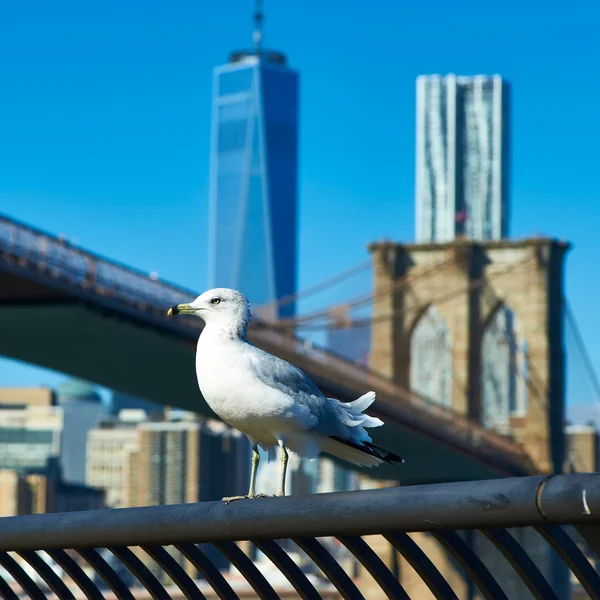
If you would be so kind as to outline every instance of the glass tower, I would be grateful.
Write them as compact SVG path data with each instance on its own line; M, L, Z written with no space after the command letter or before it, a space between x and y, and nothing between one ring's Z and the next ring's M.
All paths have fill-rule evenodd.
M211 287L227 287L237 289L247 296L254 309L263 307L262 316L272 318L291 317L295 311L295 302L287 302L278 308L275 301L296 292L297 273L297 195L298 159L298 74L287 66L285 55L260 48L260 21L263 15L257 10L254 50L232 53L229 63L214 69L210 185L210 262L209 275Z
M484 76L466 77L430 75L417 77L416 179L416 242L448 242L459 236L477 240L491 240L504 238L508 236L509 114L509 86L500 76Z

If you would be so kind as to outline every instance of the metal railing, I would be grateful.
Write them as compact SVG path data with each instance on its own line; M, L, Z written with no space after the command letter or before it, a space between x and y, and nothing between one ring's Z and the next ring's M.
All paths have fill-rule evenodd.
M426 586L436 598L451 599L459 596L453 572L488 599L523 597L512 592L520 586L536 599L551 600L565 597L556 575L568 567L590 598L600 598L600 578L592 563L600 557L600 475L570 474L441 484L280 498L239 501L228 505L217 502L0 518L0 595L8 600L17 600L22 592L35 599L49 598L50 590L62 599L107 597L109 589L117 598L130 599L141 596L142 588L154 599L219 597L226 600L246 596L250 587L257 597L271 599L294 596L309 599L327 597L358 599L373 597L377 586L390 598L419 598L418 585ZM277 578L257 566L255 550L263 554L287 585L276 584ZM392 547L402 559L400 574L387 564ZM361 567L355 573L339 555L340 547ZM402 577L404 567L409 566L420 578ZM563 563L542 558L550 555L550 547ZM526 532L534 532L538 540L528 544ZM232 580L231 565L240 576ZM474 536L488 544L481 547Z
M147 274L84 250L63 240L0 215L0 260L10 268L33 271L36 275L51 278L52 282L72 294L80 294L83 299L93 295L99 303L130 311L195 338L202 327L198 319L180 320L176 323L165 320L165 307L189 300L198 293L152 277ZM414 428L438 435L451 443L485 458L503 463L508 471L527 473L533 472L527 453L513 440L487 429L460 413L395 384L373 372L309 344L304 340L285 335L270 327L267 322L256 320L250 332L250 339L258 345L289 360L333 389L338 388L348 390L358 396L367 388L378 392L378 401L374 406L374 412L389 419L400 419Z

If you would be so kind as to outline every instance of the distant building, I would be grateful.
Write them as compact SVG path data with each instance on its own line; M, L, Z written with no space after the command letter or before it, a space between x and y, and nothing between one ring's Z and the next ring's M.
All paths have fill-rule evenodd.
M0 387L0 410L4 407L44 406L51 406L55 404L54 393L52 389L44 387L24 387L20 388Z
M121 410L118 417L108 416L98 423L97 427L88 431L86 458L86 481L87 485L104 489L106 493L106 506L117 508L128 506L126 497L125 483L128 455L137 449L139 434L137 428L138 424L146 420L147 416L145 411L140 409Z
M225 495L234 495L248 486L248 476L250 460L248 442L242 434L215 421L202 422L188 412L187 418L171 421L142 422L138 426L138 448L129 452L127 462L126 501L128 506L142 506L183 503L219 499Z
M93 509L104 507L104 495L102 491L79 485L70 485L63 480L61 470L61 452L64 433L64 407L54 405L56 394L48 388L0 388L0 516Z
M590 424L588 425L570 425L566 426L567 443L567 470L578 472L587 473L597 472L600 468L600 434L595 425Z
M197 421L177 422L162 421L164 422L143 422L137 426L138 440L136 448L128 453L126 469L126 506L145 506L169 504L177 504L197 501L198 495L199 461L199 435L200 425Z
M84 486L66 484L61 478L59 469L51 469L44 473L31 473L27 474L12 470L0 470L0 517L57 512L67 512L99 509L104 507L104 491Z
M52 405L53 397L51 390L34 388L15 389L11 388L0 388L0 469L8 469L21 473L44 470L52 459L57 460L60 454L63 425L63 413L61 408Z
M298 74L288 66L284 54L261 48L262 13L257 10L253 49L233 53L228 64L214 68L210 182L210 229L209 278L211 287L228 287L238 289L247 296L254 308L275 303L280 298L295 293L297 280L298 103ZM292 302L263 314L270 317L287 317L294 314L296 303Z
M30 514L37 511L32 511L26 482L25 478L16 471L2 469L0 472L0 517L13 516L17 516L23 514Z
M417 243L448 242L459 236L477 240L495 240L508 237L509 200L509 85L499 76L458 77L454 75L424 75L417 78L416 176L416 239Z
M84 485L86 480L86 453L87 433L97 425L104 415L105 411L98 393L89 383L79 380L71 380L57 387L56 392L56 399L63 412L63 430L61 454L61 463L64 480L69 483Z
M97 424L105 412L98 394L89 383L73 380L61 385L54 391L47 388L0 388L0 469L11 469L20 472L42 472L49 467L50 462L60 461L61 476L65 483L85 485L86 446L87 432Z
M87 484L105 489L107 505L115 507L142 506L194 502L219 499L227 495L234 495L249 485L250 450L247 438L218 421L199 419L196 415L182 411L167 411L161 419L149 420L143 410L122 410L117 418L111 417L105 419L88 434L87 473Z

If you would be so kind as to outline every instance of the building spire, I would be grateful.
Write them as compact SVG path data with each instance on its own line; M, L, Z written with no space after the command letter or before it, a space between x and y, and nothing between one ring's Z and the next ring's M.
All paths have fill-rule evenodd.
M255 0L254 25L253 37L254 47L256 54L259 55L261 46L262 36L262 26L264 17L262 7L262 0Z
M253 15L253 47L233 52L230 56L230 62L234 63L242 61L251 57L256 58L261 62L269 63L273 65L286 66L286 59L285 54L271 49L267 50L263 49L263 25L264 21L263 0L254 0L255 4L255 9Z

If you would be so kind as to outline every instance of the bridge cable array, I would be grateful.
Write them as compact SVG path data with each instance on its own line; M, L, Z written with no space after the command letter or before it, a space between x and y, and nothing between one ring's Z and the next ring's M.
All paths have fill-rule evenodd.
M452 259L439 263L430 269L411 277L398 278L394 283L377 293L373 293L356 298L347 303L333 306L293 319L287 319L268 324L276 328L290 328L301 327L303 331L326 330L332 328L330 323L313 325L308 323L330 316L332 310L338 307L348 307L353 308L365 306L373 303L376 299L391 293L401 290L415 281L434 275L438 269L452 261ZM464 286L458 287L429 301L426 305L440 306L468 293L484 287L490 281L506 276L529 260L525 259L506 268L485 279L481 278L473 281ZM393 320L404 319L402 314L390 314L350 321L342 328L362 327L366 325Z
M563 300L564 315L567 326L572 333L577 348L595 394L595 401L600 404L600 380L592 362L590 355L575 317L570 305L565 297Z
M371 259L366 260L342 272L312 286L298 292L281 297L276 302L265 305L259 306L258 310L269 308L276 308L285 306L295 302L301 298L305 298L330 288L360 273L365 271L371 267Z
M452 259L447 259L420 273L410 276L398 278L391 284L382 290L361 295L341 304L335 304L323 309L304 315L295 318L283 319L270 324L271 326L279 328L288 328L305 327L304 324L330 317L332 313L336 309L352 309L361 308L370 305L377 299L400 290L416 280L425 278L430 276L439 270L442 266L452 262Z

